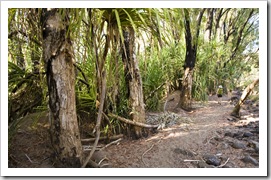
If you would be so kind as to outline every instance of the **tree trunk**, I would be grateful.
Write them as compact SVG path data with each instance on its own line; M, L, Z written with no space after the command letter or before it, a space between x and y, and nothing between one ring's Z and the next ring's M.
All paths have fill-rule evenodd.
M233 48L232 53L229 59L225 62L224 63L223 68L226 68L227 64L235 58L237 52L240 48L240 44L241 44L243 37L244 39L243 34L244 34L243 31L244 31L246 27L249 22L249 21L253 15L254 9L252 9L249 13L249 14L246 20L243 25L244 26L239 27L238 35L236 39L236 43L233 45L234 49ZM232 32L227 34L227 38L226 38L228 41L229 36L234 32L236 31L235 28L237 28L235 24L231 26L231 29L227 31L230 32L228 31ZM227 42L227 41L225 41L225 45Z
M231 113L231 115L235 117L240 118L240 112L241 106L243 103L247 98L250 94L254 87L259 83L259 79L256 80L252 83L246 87L246 88L243 92L241 97L239 101L236 105Z
M181 95L179 96L181 97L178 105L180 107L183 109L188 111L191 110L192 106L191 107L192 95L191 96L192 89L192 85L193 73L193 69L190 69L188 66L185 70L184 77L182 83Z
M212 28L213 22L213 18L214 8L210 8L212 9L207 9L208 15L208 21L206 22L206 26L204 38L206 42L209 42L211 40Z
M191 108L192 94L191 96L192 89L193 71L195 64L196 60L197 48L197 42L199 34L199 30L201 22L202 17L205 10L206 9L201 10L197 21L196 34L195 33L193 38L190 25L190 18L188 9L184 9L185 19L185 24L184 22L185 27L185 31L186 49L186 54L184 67L185 71L182 82L181 92L180 96L180 100L178 104L178 107L180 107L185 110L190 110Z
M68 29L68 13L62 20L62 16L58 13L58 9L47 10L43 9L41 20L42 21L43 37L43 55L47 69L47 81L49 94L50 120L50 132L52 145L59 164L56 166L63 167L80 167L82 162L82 145L81 145L79 129L77 120L75 98L75 74L73 64L73 55L72 44L69 35L66 30Z
M122 57L125 67L125 76L126 82L129 92L129 103L131 107L132 111L130 114L133 121L140 123L145 123L145 105L143 99L144 98L143 94L142 81L141 77L137 60L134 56L134 49L135 49L134 45L135 37L134 38L135 33L133 29L131 28L130 28L126 31L124 31L124 45ZM135 126L134 129L135 134L137 138L139 138L143 136L143 128L141 127Z

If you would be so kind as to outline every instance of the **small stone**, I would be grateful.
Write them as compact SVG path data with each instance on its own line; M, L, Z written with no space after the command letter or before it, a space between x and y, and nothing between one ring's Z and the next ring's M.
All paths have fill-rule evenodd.
M214 168L214 166L208 164L202 161L200 161L197 165L198 168Z
M231 145L233 148L238 149L245 149L246 147L246 145L240 142L232 142Z
M241 159L242 161L246 163L250 163L256 166L260 165L259 164L257 160L253 158L249 155L246 155L245 157Z
M239 131L232 134L234 135L231 137L235 138L240 137L244 134L243 133Z
M255 129L257 130L251 130L250 132L252 133L259 134L259 129Z
M228 149L229 145L227 143L223 142L222 143L220 146L222 149Z
M239 121L234 117L228 117L227 120L233 122Z
M234 133L232 132L227 132L223 135L230 137L233 137Z
M211 155L207 154L203 156L203 160L208 164L210 165L219 166L221 161L219 158L214 155Z
M220 142L223 141L223 138L217 137L218 136L214 137L214 141L215 140Z
M243 137L249 137L253 136L253 133L249 132L245 132L243 135Z
M259 150L259 143L255 141L251 140L250 139L248 146L249 146L253 148L254 148L255 152L257 152L258 154Z

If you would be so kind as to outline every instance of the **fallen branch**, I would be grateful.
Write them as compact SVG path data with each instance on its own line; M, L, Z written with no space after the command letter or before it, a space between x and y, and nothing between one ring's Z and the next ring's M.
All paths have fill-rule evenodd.
M113 144L117 144L118 142L122 140L122 138L120 138L115 141L113 141L100 149L101 150L102 150L107 147Z
M94 146L86 145L81 146L83 147L83 151L91 151L93 147ZM96 151L100 150L101 146L96 146Z
M133 125L147 128L156 128L160 125L151 125L138 122L133 121L119 116L111 113L109 113L108 116L115 118L123 122Z
M111 140L115 140L123 137L123 134L118 134L120 135L116 135L111 137L100 137L99 141L100 140L108 140L106 139ZM88 139L81 139L81 142L90 142L88 141L92 142L90 141L95 141L96 138L90 138Z

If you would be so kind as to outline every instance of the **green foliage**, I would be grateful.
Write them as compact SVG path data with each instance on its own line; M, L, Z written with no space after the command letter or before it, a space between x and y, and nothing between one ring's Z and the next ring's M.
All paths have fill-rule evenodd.
M76 84L77 110L79 119L90 119L94 123L97 115L98 93L98 68L104 68L107 72L107 83L105 113L109 111L124 117L129 117L130 108L128 94L128 88L126 83L122 58L122 48L124 40L123 31L127 28L134 28L138 52L134 55L139 61L140 71L142 79L146 110L151 111L157 111L160 103L171 91L180 90L181 82L184 72L183 68L186 50L184 35L185 35L184 22L184 10L176 8L145 9L127 8L94 8L89 11L89 9L59 9L63 19L69 11L69 23L68 30L71 34L74 51L74 61L80 70L76 68ZM257 49L259 41L259 28L258 9L231 9L223 8L223 15L217 25L213 20L211 39L207 41L204 36L208 19L208 13L204 12L199 33L196 64L194 69L192 91L193 100L203 101L207 100L209 95L215 93L218 85L222 84L226 91L240 85L240 81L250 76L252 71L258 72L259 58ZM46 97L47 89L45 74L46 70L42 62L41 31L39 22L31 21L28 9L9 9L9 16L8 20L9 26L9 69L8 79L9 101L20 105L19 96L14 94L31 94L34 89L41 91L42 103L32 108L32 110L43 110L47 108L48 97ZM111 126L105 123L103 133L120 132L124 125L116 119L110 119ZM198 14L202 9L185 9L189 17L192 34L195 34ZM38 67L40 74L33 74L34 70L33 51L39 62ZM215 19L221 9L214 9ZM24 111L27 106L20 110Z
M145 98L156 89L163 84L165 85L153 94L146 102L146 109L154 111L158 110L160 101L167 96L167 84L171 84L171 90L177 89L178 85L175 81L180 78L180 76L182 73L182 58L184 55L183 47L181 44L176 46L174 45L164 48L160 51L154 49L149 55L147 59L141 58L140 63L140 67L142 78Z

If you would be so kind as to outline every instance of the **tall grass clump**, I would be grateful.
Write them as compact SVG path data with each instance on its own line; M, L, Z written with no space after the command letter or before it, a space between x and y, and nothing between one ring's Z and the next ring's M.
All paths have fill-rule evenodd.
M176 81L180 78L182 74L183 54L184 53L182 45L177 45L173 45L164 47L160 50L153 48L146 53L146 57L142 56L140 60L140 68L142 76L144 94L145 96L146 110L154 111L159 110L159 104L161 103L162 99L166 97L170 92L178 89L180 85Z

